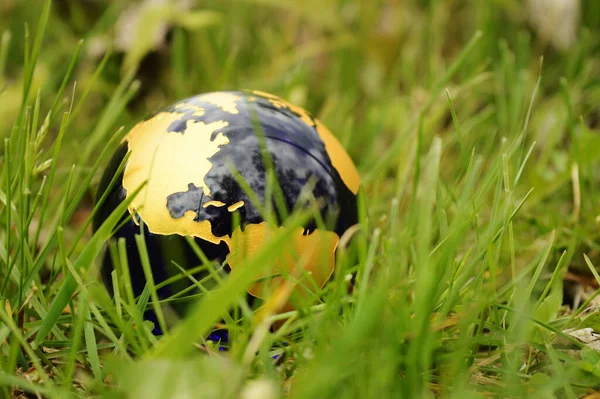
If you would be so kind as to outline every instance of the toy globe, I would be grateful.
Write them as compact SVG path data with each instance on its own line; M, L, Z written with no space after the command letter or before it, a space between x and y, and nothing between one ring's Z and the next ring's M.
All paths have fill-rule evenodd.
M202 270L201 252L223 270L233 275L244 263L240 254L250 255L268 244L268 227L283 228L286 215L297 209L317 204L316 216L290 234L289 250L298 256L285 256L266 272L272 278L260 279L246 290L251 297L263 299L287 278L312 280L297 286L308 292L324 286L334 272L336 250L341 235L351 226L357 223L357 194L360 183L356 168L341 144L325 126L303 109L270 94L255 91L251 92L213 92L185 99L156 113L133 127L120 144L102 176L97 193L98 209L93 224L94 232L119 204L139 189L122 218L112 239L124 237L128 269L134 295L140 295L147 284L135 235L143 234L152 275L160 299L173 298L181 291L193 286L189 274L201 280L209 272L190 272L186 277L181 270ZM113 292L111 273L115 267L115 253L107 250L103 255L101 273L104 284ZM267 183L269 170L276 179L280 200L277 205ZM266 200L272 201L276 218L266 220L263 210ZM198 245L195 249L189 244L190 238Z

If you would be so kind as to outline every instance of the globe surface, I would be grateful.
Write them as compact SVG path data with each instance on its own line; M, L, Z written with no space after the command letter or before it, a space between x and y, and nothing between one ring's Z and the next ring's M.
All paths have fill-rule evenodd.
M185 99L154 114L134 127L126 136L107 167L99 185L98 200L108 190L111 180L116 180L94 219L95 230L129 194L143 186L130 205L114 238L125 237L129 272L135 294L140 295L146 283L134 236L143 232L155 284L181 273L180 267L190 268L202 263L182 237L192 237L207 257L235 273L238 265L268 242L269 232L282 226L288 213L311 204L318 203L320 224L314 218L294 233L286 255L275 261L265 275L278 276L250 286L247 292L260 298L279 284L284 276L311 279L304 287L322 287L332 275L335 263L335 252L340 236L357 221L356 196L361 182L355 167L341 144L323 124L304 110L270 94L259 92L212 92ZM270 163L284 206L267 193L267 171ZM165 298L190 285L188 280L180 279L159 289L160 296ZM101 272L105 283L112 291L113 258L106 252ZM264 221L264 204L269 200L273 202L275 226ZM123 172L115 176L124 158L129 153ZM301 272L293 269L299 262L303 265Z

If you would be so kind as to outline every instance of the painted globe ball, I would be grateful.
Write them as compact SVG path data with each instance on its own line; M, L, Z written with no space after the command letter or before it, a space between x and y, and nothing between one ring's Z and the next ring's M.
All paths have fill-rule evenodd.
M140 295L147 283L136 235L143 235L153 280L161 299L173 298L194 284L181 270L188 270L200 282L211 272L202 267L200 251L224 273L234 274L245 264L242 260L269 244L269 231L285 228L286 217L295 210L311 205L318 210L307 222L290 232L291 237L287 245L291 255L274 262L264 274L272 277L259 279L247 289L249 297L263 299L287 278L313 280L296 288L308 293L325 285L334 272L336 251L340 238L349 227L357 223L357 198L360 182L356 168L341 144L325 126L303 109L270 94L254 91L222 92L202 94L180 101L152 115L132 128L122 141L103 174L97 193L98 208L92 228L96 231L124 200L131 199L111 240L124 238L128 270L134 295ZM102 259L101 276L109 291L113 292L112 273L117 266L115 252L106 250ZM274 218L266 218L263 211L271 201ZM268 185L269 170L277 184Z

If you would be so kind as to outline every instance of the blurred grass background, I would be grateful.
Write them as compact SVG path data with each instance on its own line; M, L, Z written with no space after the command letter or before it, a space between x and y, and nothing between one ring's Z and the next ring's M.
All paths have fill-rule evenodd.
M3 152L3 219L9 193L36 193L51 165L55 169L54 184L44 188L49 216L41 220L32 202L21 199L13 206L26 221L14 233L4 224L2 260L7 268L19 242L38 262L14 255L20 270L31 271L39 289L31 293L28 286L12 280L1 293L14 309L29 306L25 318L7 309L4 323L13 317L24 338L5 341L2 381L4 395L21 394L14 386L55 397L76 394L113 395L109 370L117 370L123 391L131 396L177 397L177 393L205 392L207 397L238 397L256 389L260 397L422 397L435 395L465 397L583 397L600 388L599 354L589 349L595 339L573 339L564 331L600 328L594 316L599 283L594 266L600 263L598 224L600 220L600 3L596 0L529 1L505 0L311 0L153 1L55 0L45 22L42 0L0 1L0 136L14 141L20 131L33 132L48 114L47 130L22 159L32 173L24 186L19 185L19 153ZM68 260L87 253L90 235L86 226L99 173L91 174L103 150L112 151L121 135L149 113L182 98L203 92L232 89L256 89L273 93L312 112L329 127L349 151L363 178L368 210L359 242L358 289L348 299L339 293L326 293L334 304L353 302L340 315L329 307L322 318L301 312L300 324L261 342L261 356L250 361L237 355L248 350L244 339L231 359L152 360L153 338L140 338L141 362L101 366L96 354L112 350L123 359L133 343L118 341L89 309L77 321L64 314L44 345L59 348L59 356L38 347L27 350L61 284L60 274L71 273ZM102 295L81 285L79 310L95 304L110 315L111 305L101 302ZM270 364L269 351L273 343L286 341L284 364ZM41 361L51 383L27 374L33 358ZM46 29L34 70L32 65L33 39L42 27ZM64 111L69 116L59 153L53 155ZM65 360L80 344L83 352L72 364ZM3 340L16 333L13 327L0 328ZM249 341L253 331L248 324L239 333ZM302 334L293 340L284 333L301 330ZM29 292L39 306L26 305ZM79 375L74 388L65 377ZM34 240L27 239L29 229L39 232ZM171 339L159 352L175 347ZM82 259L94 271L94 259ZM59 247L72 248L64 257Z

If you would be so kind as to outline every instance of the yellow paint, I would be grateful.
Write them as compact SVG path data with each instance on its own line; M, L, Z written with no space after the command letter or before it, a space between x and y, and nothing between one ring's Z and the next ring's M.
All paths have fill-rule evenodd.
M264 97L268 99L280 100L280 98L278 96L274 95L273 94L258 90L252 90L252 94L253 93L262 97Z
M252 91L256 94L267 98L272 105L278 108L287 108L289 109L299 116L299 117L308 127L314 128L315 126L314 120L306 110L298 106L288 102L274 95L265 92L259 91Z
M228 212L233 212L238 209L244 206L244 201L239 201L231 205L227 208Z
M318 133L322 140L333 166L338 172L343 182L353 194L357 194L360 186L360 178L357 170L352 160L344 148L338 140L319 120L315 119L317 133Z
M203 204L203 208L207 208L208 206L221 207L225 206L226 204L220 201L212 200Z
M252 91L256 94L265 97L275 106L279 108L287 107L299 116L302 121L312 128L314 127L322 140L324 144L333 166L338 172L344 183L352 193L357 194L360 184L360 178L355 166L350 157L344 148L334 135L317 119L310 116L306 110L293 104L287 102L271 94L259 91Z
M272 263L258 278L264 278L275 275L280 275L254 284L247 289L251 295L265 299L265 294L274 293L287 279L296 285L296 291L304 296L310 295L315 286L321 288L330 278L334 270L335 262L335 252L339 239L335 232L315 230L311 235L303 235L303 228L297 228L294 232L292 238L279 257L275 258ZM244 231L236 228L228 245L232 254L228 261L232 271L232 275L239 271L236 266L241 265L245 259L259 252L269 242L269 238L276 230L264 223L247 225Z
M219 107L225 112L232 114L238 114L237 102L243 98L230 93L224 92L215 92L213 93L208 93L197 97L197 101L207 102L214 105Z
M286 106L283 100L279 99L273 99L271 98L267 100L277 108L285 108Z
M137 212L147 225L150 232L167 235L176 234L198 237L217 244L225 238L212 235L209 221L197 222L192 219L197 215L192 211L188 211L183 218L177 219L172 218L166 206L167 197L174 193L187 191L189 182L202 188L205 195L210 196L210 191L204 180L212 165L209 158L219 151L219 147L228 143L228 138L219 132L212 142L210 138L213 132L228 125L226 121L217 121L209 124L188 120L184 134L166 131L173 121L180 119L181 114L163 112L146 121L141 122L132 129L126 137L131 154L124 172L123 186L130 194L146 180L146 185L132 202L129 208L130 212Z

